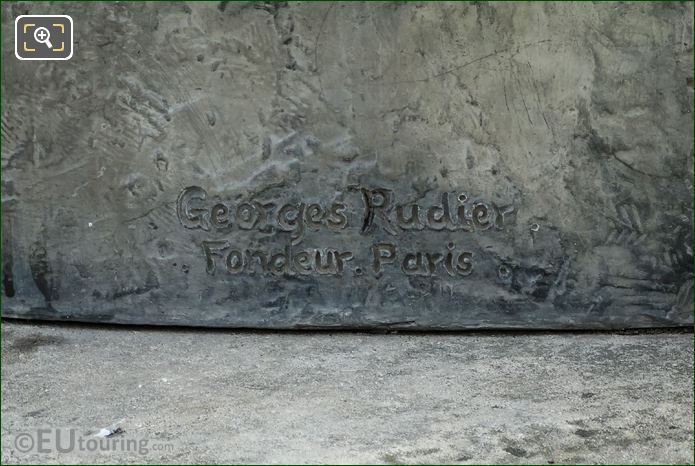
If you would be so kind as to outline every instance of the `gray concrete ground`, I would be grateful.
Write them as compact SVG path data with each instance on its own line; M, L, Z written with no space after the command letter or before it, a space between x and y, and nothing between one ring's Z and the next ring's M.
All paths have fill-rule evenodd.
M457 463L693 463L693 334L674 332L627 334L587 333L531 334L426 334L282 333L37 324L8 321L3 323L2 384L2 463L206 462ZM54 430L60 428L66 453L56 452ZM96 436L102 428L124 431L104 439ZM77 429L75 444L70 444L69 429Z

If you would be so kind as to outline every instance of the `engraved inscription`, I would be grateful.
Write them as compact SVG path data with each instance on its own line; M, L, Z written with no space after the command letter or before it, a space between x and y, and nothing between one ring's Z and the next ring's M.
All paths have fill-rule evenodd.
M428 276L435 275L439 268L451 276L459 275L464 276L470 275L473 270L473 253L468 251L454 251L455 247L454 243L447 243L447 253L427 252L407 252L399 259L396 245L389 243L379 243L372 246L373 260L373 270L377 275L384 266L398 262L402 271L408 275L423 275Z
M301 243L307 229L316 231L322 228L337 231L346 228L348 220L345 213L347 206L341 203L333 203L327 206L316 203L308 204L301 202L297 204L288 203L278 206L274 203L264 203L248 200L235 205L219 202L211 205L205 202L209 195L201 187L186 187L181 193L177 202L177 212L179 220L185 228L194 229L198 228L208 231L212 228L222 230L237 227L241 230L277 231L290 232L293 245Z
M392 190L381 188L351 187L346 192L360 194L339 202L292 201L282 202L237 196L233 202L213 197L201 187L191 186L182 190L176 204L177 217L185 229L199 229L229 238L204 240L200 243L205 259L205 271L212 276L222 271L231 275L238 274L288 276L306 275L339 276L349 273L358 276L369 270L376 276L396 272L411 276L434 276L465 277L474 273L475 251L448 240L438 251L415 249L400 245L398 241L375 241L367 246L366 256L371 262L371 267L355 264L359 252L345 248L321 246L309 247L301 246L308 232L324 231L339 234L348 230L363 236L373 234L395 236L421 234L425 232L465 235L504 230L508 216L514 212L513 207L470 197L464 193L442 192L435 203L397 202ZM250 230L278 237L285 245L278 248L243 247L239 245L239 239Z
M504 216L512 211L510 206L499 207L494 203L476 202L467 205L469 198L464 195L456 196L447 192L441 194L441 203L424 207L416 203L402 204L394 204L391 191L381 189L361 189L364 206L362 233L369 233L374 225L379 224L388 232L395 235L400 231L429 229L434 230L463 231L486 230L493 227L499 230L504 229ZM451 197L455 197L457 204L452 206Z
M218 266L218 261L225 266L227 272L234 274L243 272L252 273L271 273L277 275L291 275L296 274L307 275L313 272L323 275L341 275L347 262L353 259L353 253L349 251L340 251L330 248L298 250L293 250L289 244L281 251L275 252L247 249L243 250L233 248L228 241L203 241L202 246L206 259L206 271L210 274L214 274Z

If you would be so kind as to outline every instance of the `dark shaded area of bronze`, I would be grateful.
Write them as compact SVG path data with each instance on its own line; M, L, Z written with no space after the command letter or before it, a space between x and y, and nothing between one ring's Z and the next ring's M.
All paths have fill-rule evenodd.
M280 329L456 330L465 329L615 329L693 326L692 3L634 3L617 8L557 3L329 3L173 2L166 9L143 1L125 4L98 3L86 10L76 3L2 5L5 61L12 64L2 76L3 313L6 317L106 323ZM17 61L12 55L14 18L33 13L72 15L77 42L74 58L59 64Z

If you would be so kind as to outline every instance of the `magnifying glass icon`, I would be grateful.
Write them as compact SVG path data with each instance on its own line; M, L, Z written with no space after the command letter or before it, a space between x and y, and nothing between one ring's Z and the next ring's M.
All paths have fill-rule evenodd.
M35 30L33 35L35 40L40 43L45 44L49 49L53 49L50 39L50 33L46 27L40 27Z

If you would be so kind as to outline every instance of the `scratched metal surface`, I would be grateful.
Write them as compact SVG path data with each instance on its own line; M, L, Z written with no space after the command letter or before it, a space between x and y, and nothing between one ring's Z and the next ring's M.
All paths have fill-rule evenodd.
M104 322L272 328L322 327L436 329L493 328L600 328L692 325L692 103L692 3L585 4L309 3L144 3L79 5L3 3L2 144L2 211L3 315L13 317ZM20 62L12 56L14 18L19 14L71 14L76 40L73 58L65 62Z

